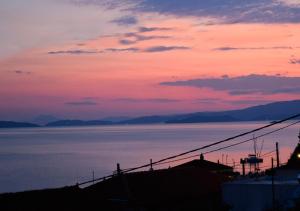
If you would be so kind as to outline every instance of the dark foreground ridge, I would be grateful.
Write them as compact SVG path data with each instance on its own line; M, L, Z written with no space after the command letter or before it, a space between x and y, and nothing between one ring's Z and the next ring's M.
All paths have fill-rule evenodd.
M297 175L300 171L300 160L298 156L300 152L300 141L286 165L273 169L268 169L265 174L258 175L250 174L247 176L241 176L229 166L205 160L203 156L198 159L178 165L172 168L129 173L116 172L114 176L110 178L84 188L79 187L78 185L69 187L14 193L0 194L0 210L11 211L36 211L40 210L49 211L57 210L72 211L100 210L111 211L130 211L135 210L142 211L185 211L204 210L219 211L240 210L280 210L287 204L287 200L293 203L293 208L287 210L300 210L300 194L298 198L294 198L293 193L299 189L299 183L294 182L295 178L290 178L291 175ZM272 208L271 198L270 178L276 178L275 189L278 194L274 194L276 201L276 209ZM281 196L282 192L287 194Z
M172 168L160 170L152 170L140 172L127 173L127 174L120 173L111 178L85 188L81 188L77 186L54 189L5 194L0 195L0 210L47 210L92 210L96 209L101 210L182 210L226 210L226 206L222 204L221 190L221 186L224 182L232 180L237 174L233 172L233 168L201 159L189 162L183 165Z

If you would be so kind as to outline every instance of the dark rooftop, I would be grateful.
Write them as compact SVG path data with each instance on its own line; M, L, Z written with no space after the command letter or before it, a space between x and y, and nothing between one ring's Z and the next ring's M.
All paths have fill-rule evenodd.
M137 172L117 175L111 178L85 188L73 187L60 189L46 190L9 194L0 194L0 210L31 210L37 210L42 207L45 210L70 210L74 211L79 210L88 210L93 207L102 210L122 210L127 211L136 209L143 210L221 210L223 206L221 198L221 187L223 183L232 179L230 175L215 173L208 169L224 169L224 165L218 164L208 161L196 161L187 162L187 169L183 164L173 168L160 170ZM226 169L232 169L230 166Z
M290 157L290 158L285 166L284 166L281 168L288 169L300 169L300 131L299 133L299 137L298 135L299 141L294 151Z
M200 158L200 159L193 160L189 162L184 163L174 167L172 168L183 168L196 167L200 169L207 170L213 172L221 173L222 172L233 172L233 167L232 167L218 163L212 162L207 160L206 161L202 155Z

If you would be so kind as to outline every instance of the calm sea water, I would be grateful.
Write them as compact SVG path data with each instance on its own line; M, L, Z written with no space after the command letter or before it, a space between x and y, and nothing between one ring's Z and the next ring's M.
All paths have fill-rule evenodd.
M266 124L262 122L252 122L250 123L222 123L200 124L154 125L79 127L13 129L0 129L0 192L8 192L65 186L91 179L93 170L96 178L112 173L116 168L116 163L120 163L122 169L147 163L151 157L154 161L158 159L208 144ZM276 140L280 143L281 162L285 162L297 143L298 139L299 124L287 129L257 140L258 152L262 147L262 154L274 149ZM206 155L206 159L223 162L231 165L238 162L241 157L246 157L249 153L253 153L253 141L249 143ZM265 157L265 166L269 165L270 157ZM172 163L167 166L158 166L155 168L162 168L179 164ZM244 140L251 137L250 136L236 140L239 141Z

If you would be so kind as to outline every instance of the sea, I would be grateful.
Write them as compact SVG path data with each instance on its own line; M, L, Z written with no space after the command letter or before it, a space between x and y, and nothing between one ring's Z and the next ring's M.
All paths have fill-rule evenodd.
M12 192L69 186L89 180L111 174L116 171L118 162L122 170L149 163L151 158L154 162L163 158L204 146L268 124L270 122L235 122L233 123L172 124L137 125L103 126L71 127L51 127L8 129L0 129L0 193ZM180 157L185 159L178 160L160 165L155 165L154 169L168 168L193 159L199 159L199 154L205 152L204 158L211 161L226 164L234 167L236 171L240 171L239 159L255 153L263 157L264 163L260 165L262 170L270 167L271 156L275 158L275 143L279 142L280 164L286 163L298 142L299 124L280 130L292 122L279 125L218 145ZM274 130L277 132L264 136L263 135ZM233 144L238 144L232 147L221 149ZM150 169L145 167L142 171L147 171ZM206 153L212 150L218 150L211 153Z

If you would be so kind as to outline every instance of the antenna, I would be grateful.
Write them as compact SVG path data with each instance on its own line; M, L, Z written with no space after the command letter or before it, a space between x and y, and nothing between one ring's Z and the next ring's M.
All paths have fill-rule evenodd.
M253 135L254 149L254 155L257 156L257 152L256 147L257 149L256 142L256 138L254 133Z
M258 157L260 157L263 149L264 143L264 138L262 141L261 147L259 152Z
M228 155L227 153L226 156L226 164L227 166Z
M236 160L232 159L233 166L233 170L235 167L235 161Z

